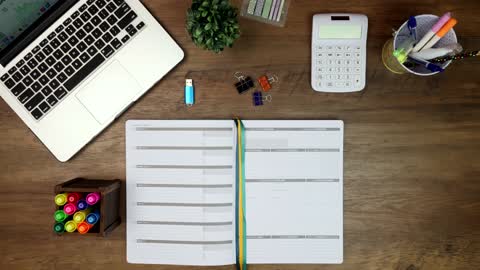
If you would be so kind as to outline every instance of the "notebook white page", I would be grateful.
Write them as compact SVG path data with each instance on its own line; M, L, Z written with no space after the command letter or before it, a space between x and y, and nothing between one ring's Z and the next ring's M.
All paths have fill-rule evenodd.
M343 257L343 121L281 121L243 121L245 128L246 152L245 156L247 260L248 264L317 263L342 263Z
M235 263L235 194L236 134L235 123L231 120L224 121L127 121L126 128L127 205L127 259L128 263L199 265L226 265Z

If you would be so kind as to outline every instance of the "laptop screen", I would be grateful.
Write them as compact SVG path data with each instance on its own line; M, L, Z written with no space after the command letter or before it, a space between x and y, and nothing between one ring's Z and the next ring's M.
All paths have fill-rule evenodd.
M0 52L13 42L45 13L60 0L0 0Z

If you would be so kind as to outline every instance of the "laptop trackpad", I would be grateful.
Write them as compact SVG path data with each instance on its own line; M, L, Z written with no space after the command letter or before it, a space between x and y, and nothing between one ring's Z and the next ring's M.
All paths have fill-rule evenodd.
M123 67L118 61L114 61L98 75L87 85L78 92L76 96L80 101L90 112L100 124L103 124L117 116L124 109L131 103L141 88L136 81Z

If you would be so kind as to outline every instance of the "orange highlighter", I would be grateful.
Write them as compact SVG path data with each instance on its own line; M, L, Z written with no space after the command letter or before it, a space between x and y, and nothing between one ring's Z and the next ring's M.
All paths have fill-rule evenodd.
M453 18L452 18L448 20L448 21L435 35L422 49L422 50L431 48L442 38L457 24L457 20Z
M85 222L81 222L80 225L79 223L77 229L80 234L84 234L88 233L88 231L94 226Z

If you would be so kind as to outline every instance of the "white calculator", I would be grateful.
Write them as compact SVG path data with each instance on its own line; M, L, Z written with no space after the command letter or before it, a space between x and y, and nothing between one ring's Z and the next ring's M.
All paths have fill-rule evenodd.
M313 16L312 39L312 68L311 81L312 87L315 91L326 92L352 92L364 90L366 83L366 66L368 22L367 16L358 14L318 14Z

